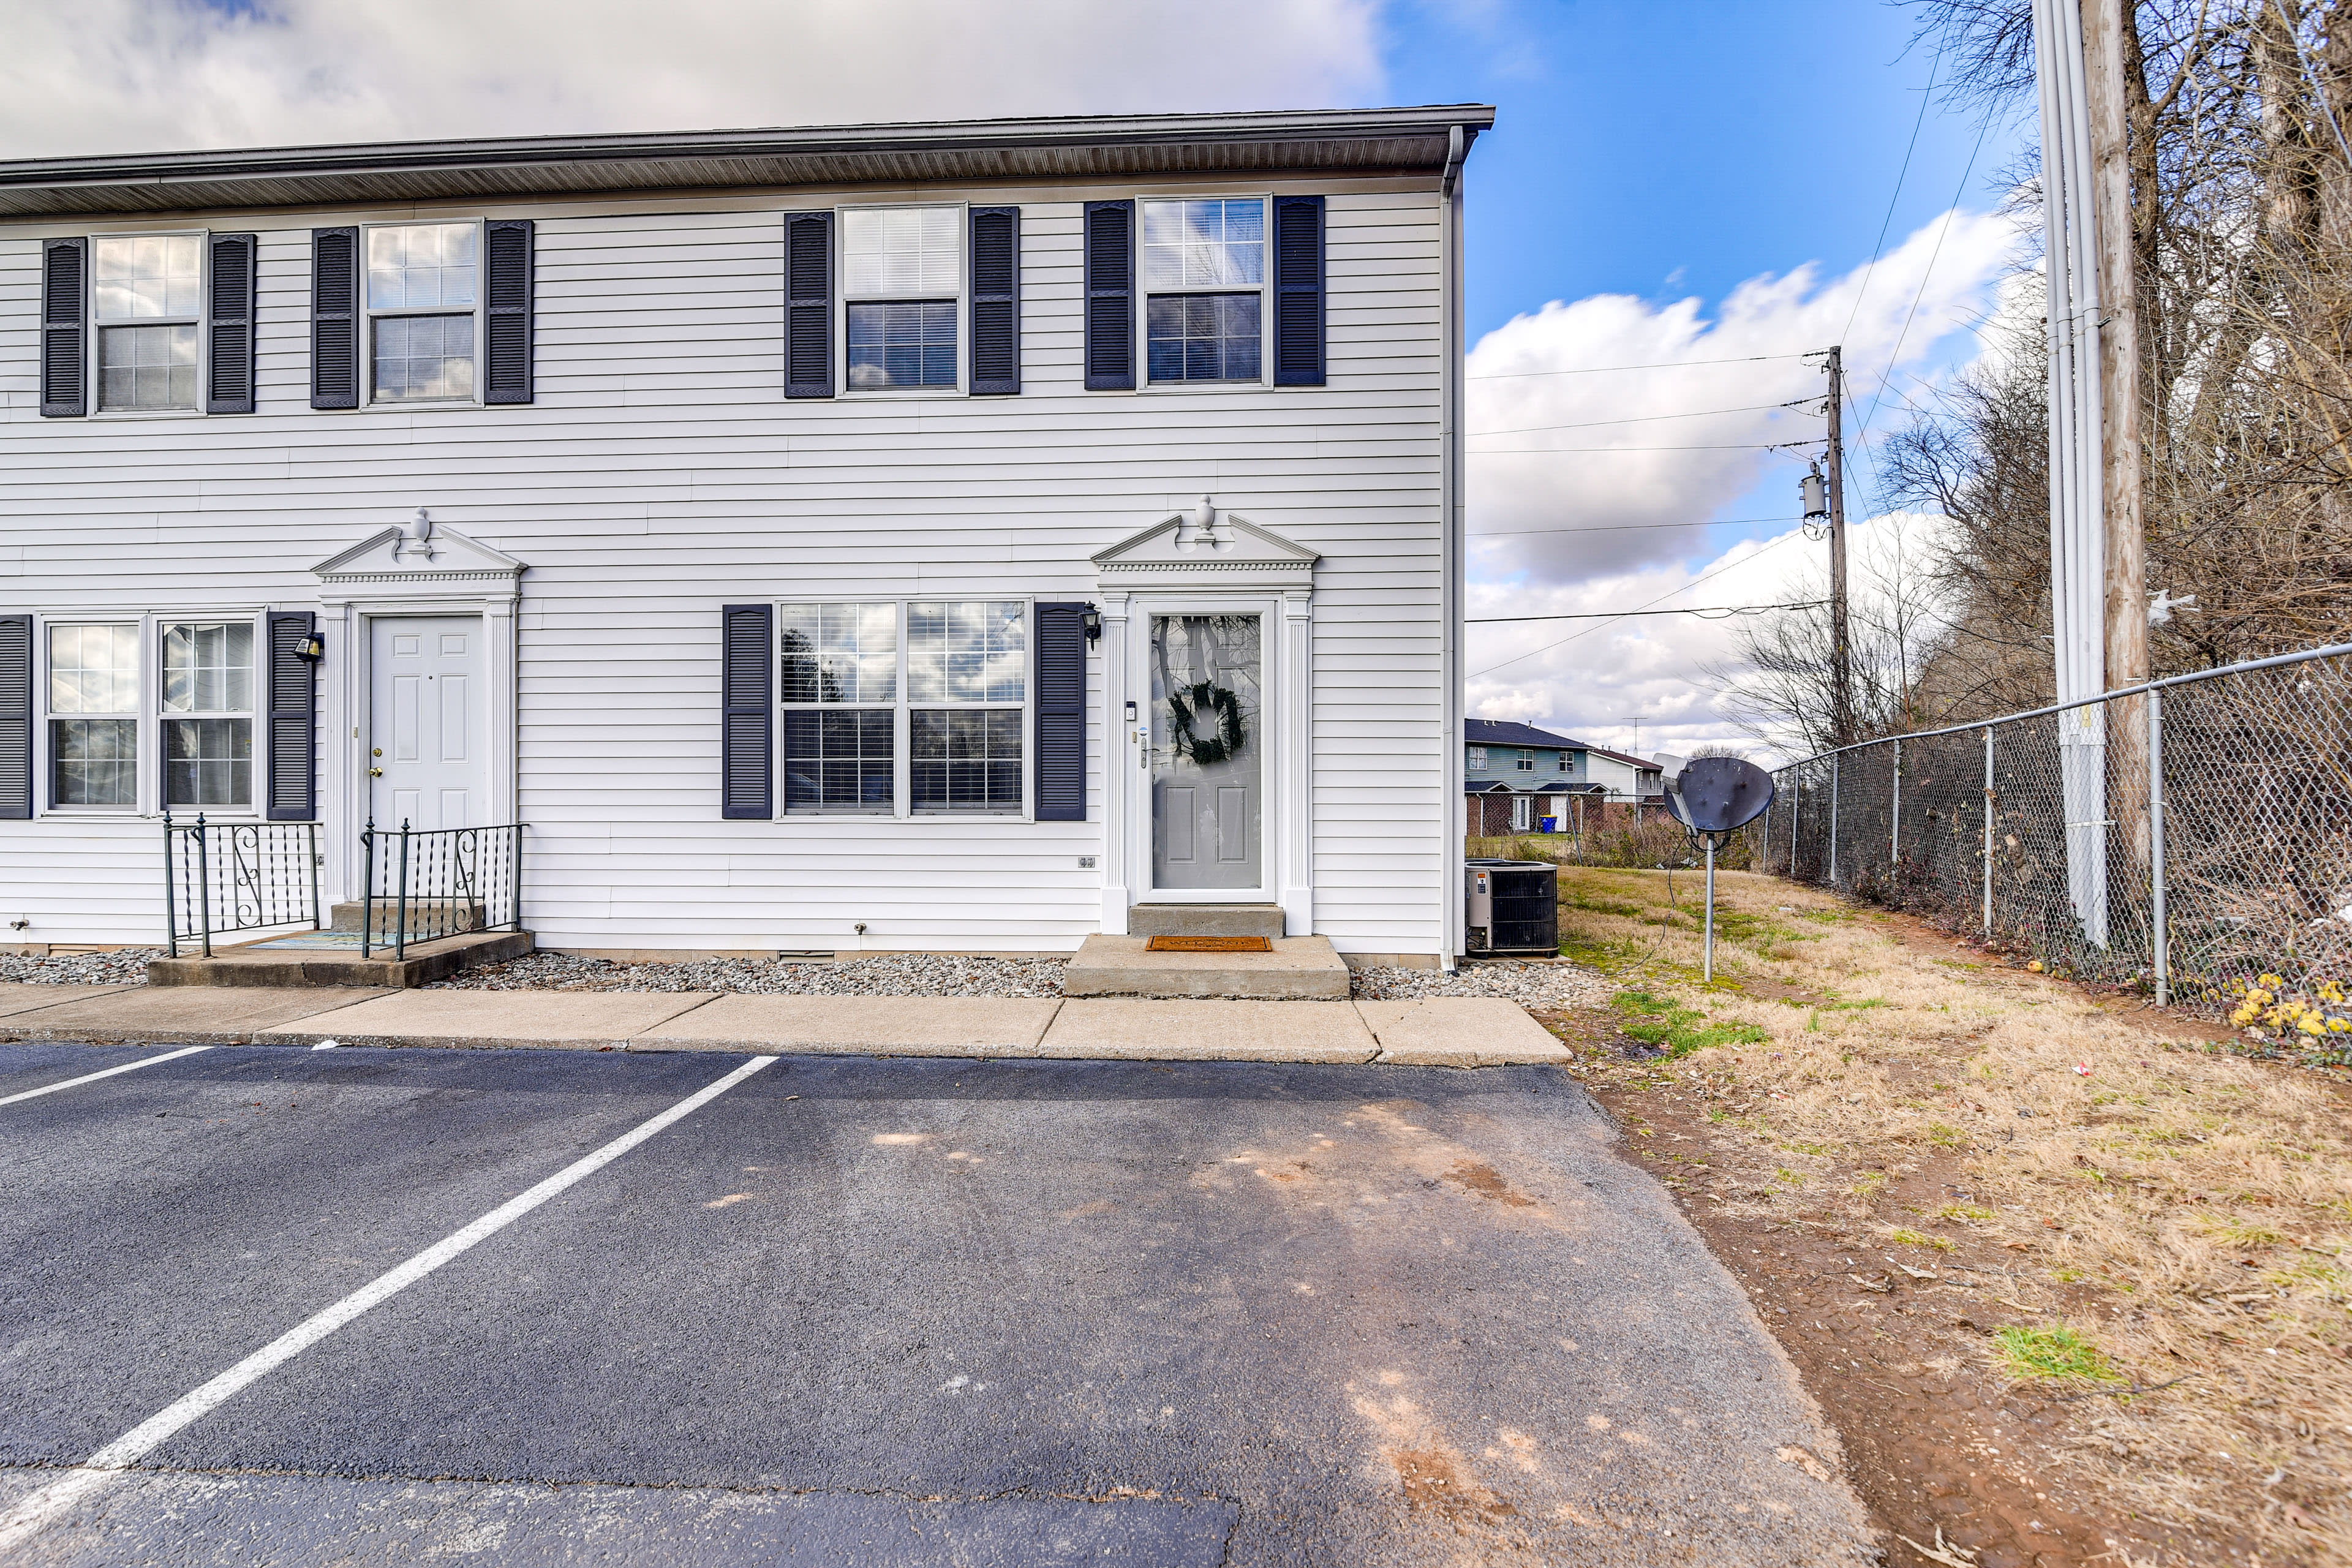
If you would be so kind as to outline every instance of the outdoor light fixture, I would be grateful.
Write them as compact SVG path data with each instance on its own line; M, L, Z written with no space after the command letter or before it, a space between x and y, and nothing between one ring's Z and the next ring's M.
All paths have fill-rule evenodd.
M1098 645L1102 633L1102 617L1098 609L1091 603L1084 606L1082 616L1082 625L1086 640L1090 647Z
M293 652L297 658L314 663L323 659L325 649L321 637L314 630L294 646Z

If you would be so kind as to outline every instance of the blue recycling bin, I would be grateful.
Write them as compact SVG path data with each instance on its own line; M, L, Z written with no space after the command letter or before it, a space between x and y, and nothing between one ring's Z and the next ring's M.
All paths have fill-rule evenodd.
M1539 818L1539 831L1546 834L1559 832L1559 819L1556 816L1547 816Z

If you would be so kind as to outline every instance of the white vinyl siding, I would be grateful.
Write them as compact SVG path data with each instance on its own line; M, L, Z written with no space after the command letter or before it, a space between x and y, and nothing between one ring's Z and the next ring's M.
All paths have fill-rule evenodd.
M1 613L140 605L175 618L217 617L224 605L316 605L313 565L425 503L440 522L529 562L517 623L517 752L530 921L546 947L768 951L871 947L1069 952L1101 921L1102 773L1121 733L1101 727L1103 658L1089 655L1088 821L1050 824L985 813L795 817L752 824L719 818L719 606L730 602L1098 601L1091 555L1213 492L1217 504L1316 551L1310 710L1316 929L1347 952L1435 953L1461 847L1449 839L1442 650L1440 202L1433 180L1300 175L1284 188L1328 194L1328 387L1223 386L1214 396L1107 399L1082 390L1081 202L1188 194L1184 183L960 187L961 201L1022 206L1023 395L989 399L782 398L782 211L892 202L898 192L667 193L501 204L499 215L538 219L535 405L401 405L397 417L360 419L309 409L310 229L317 223L431 221L432 211L220 213L214 228L258 232L257 413L233 420L155 420L130 427L35 418L39 237L88 226L0 224L0 368L11 504L0 531ZM148 942L161 930L160 857L152 823L57 816L0 827L35 942ZM320 794L330 897L350 886L348 647L332 626L320 680Z

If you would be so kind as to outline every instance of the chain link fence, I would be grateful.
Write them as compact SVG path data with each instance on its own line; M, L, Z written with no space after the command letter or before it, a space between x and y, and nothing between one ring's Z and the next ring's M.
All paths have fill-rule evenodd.
M2339 645L2152 683L2090 701L1851 746L1779 769L1775 804L1755 827L1759 868L1907 910L2084 977L2148 990L2158 1000L2231 1009L2236 1022L2352 1046L2344 987L2352 978L2352 645Z

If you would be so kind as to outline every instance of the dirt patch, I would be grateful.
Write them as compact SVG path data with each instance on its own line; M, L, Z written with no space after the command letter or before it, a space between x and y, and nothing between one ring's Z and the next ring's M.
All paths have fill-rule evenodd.
M1383 1452L1396 1470L1408 1510L1431 1511L1454 1523L1494 1523L1517 1511L1508 1501L1500 1499L1468 1473L1459 1457L1443 1449L1426 1448Z
M1563 933L1648 999L1611 1009L1540 1015L1578 1057L1573 1070L1624 1128L1632 1154L1665 1185L1752 1299L1844 1440L1854 1480L1895 1565L2352 1563L2352 1154L2339 1085L2327 1076L2221 1053L2211 1026L2029 973L1916 922L1760 878L1724 878L1728 920L1714 988L1697 984L1696 922L1654 874L1563 871ZM1630 1037L1667 996L1695 1016L1680 1038L1740 1026L1749 1038L1674 1051Z
M1535 1201L1517 1193L1488 1164L1459 1161L1445 1173L1444 1179L1454 1183L1486 1199L1500 1202L1510 1207L1533 1207Z

